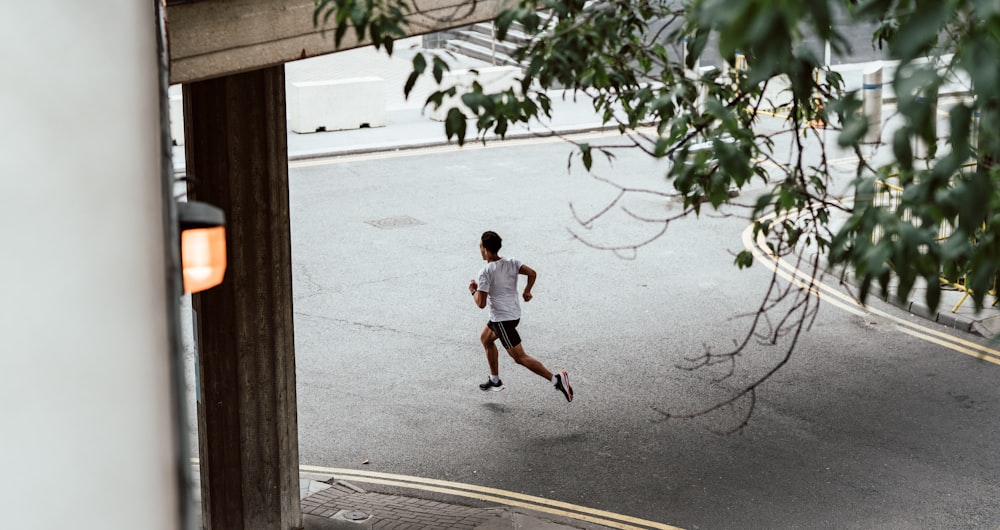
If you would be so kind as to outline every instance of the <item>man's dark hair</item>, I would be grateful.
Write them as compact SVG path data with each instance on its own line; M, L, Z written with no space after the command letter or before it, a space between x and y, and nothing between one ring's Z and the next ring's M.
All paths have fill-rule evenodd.
M483 247L493 254L497 254L502 246L502 238L496 233L492 231L487 231L482 234L481 240Z

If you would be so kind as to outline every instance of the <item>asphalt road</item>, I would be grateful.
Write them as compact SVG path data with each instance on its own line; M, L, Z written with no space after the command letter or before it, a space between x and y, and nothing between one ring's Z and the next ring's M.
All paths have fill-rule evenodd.
M719 352L741 339L770 279L763 266L740 272L731 263L747 223L741 210L671 222L665 235L626 259L577 241L571 230L596 245L629 244L652 237L663 225L640 222L616 209L587 229L576 223L570 205L585 219L613 200L618 189L565 167L569 147L555 142L510 147L373 156L291 168L291 197L301 462L452 480L527 493L691 528L995 528L1000 526L1000 463L993 453L1000 442L998 367L901 333L889 322L849 314L826 304L787 365L757 395L756 410L746 429L725 437L711 432L738 424L748 402L698 420L667 419L661 412L682 413L709 406L780 360L784 349L754 344L736 362L734 376L719 382L720 369L689 372L677 366L708 348ZM521 330L527 351L551 368L569 370L578 397L569 405L543 380L501 356L504 393L482 393L477 387L487 372L478 337L487 315L473 305L466 284L482 264L477 247L479 233L489 228L506 238L501 254L518 257L540 272L532 303L525 304ZM601 167L598 174L624 184L666 190L661 168L645 159L622 154L613 168ZM622 201L642 216L672 216L681 210L676 200L629 192Z
M688 528L1000 528L1000 460L993 454L1000 443L1000 367L905 334L885 318L854 315L826 303L785 367L759 391L749 426L727 437L712 433L740 423L749 401L696 420L668 419L663 413L687 413L709 406L780 361L785 349L753 343L735 362L733 376L719 380L727 367L689 372L677 366L709 349L720 352L742 339L772 277L762 265L741 272L731 265L747 223L743 209L672 221L663 236L625 258L589 245L630 245L653 237L664 225L639 221L615 207L586 229L573 217L589 218L614 200L619 189L567 167L567 144L536 142L505 147L449 149L294 163L290 172L300 455L301 464L395 473L475 484L550 498ZM476 387L488 374L478 335L487 317L468 296L467 282L481 266L477 237L490 228L506 239L501 255L519 257L540 273L520 326L526 350L551 368L569 370L577 397L570 405L550 385L500 354L505 391L485 394ZM596 174L623 185L668 191L661 167L640 156L621 154L612 168L600 164ZM643 217L671 217L681 212L677 200L630 191L620 203ZM898 317L909 318L891 307L878 307Z

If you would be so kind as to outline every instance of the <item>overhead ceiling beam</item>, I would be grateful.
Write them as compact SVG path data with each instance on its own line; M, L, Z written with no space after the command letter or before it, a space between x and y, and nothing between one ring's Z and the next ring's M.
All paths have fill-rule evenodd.
M314 0L202 0L193 2L168 5L167 13L170 53L170 84L188 83L257 69L370 44L356 40L353 29L348 31L339 49L333 45L333 27L319 28L313 26ZM409 37L494 19L508 0L409 0L412 9L407 30Z

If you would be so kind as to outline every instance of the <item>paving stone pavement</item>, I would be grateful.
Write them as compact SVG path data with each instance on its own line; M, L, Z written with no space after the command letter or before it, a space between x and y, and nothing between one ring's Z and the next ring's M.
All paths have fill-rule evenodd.
M409 530L428 529L463 529L472 530L502 515L499 510L479 508L416 498L370 492L351 484L331 479L331 486L302 500L303 514L332 519L340 512L342 520L347 515L367 515L371 517L360 528Z
M349 530L353 529L378 530L501 530L508 529L531 530L600 530L608 527L584 521L486 502L479 502L477 506L470 505L470 501L456 497L453 503L397 494L389 494L368 491L354 484L331 477L324 481L302 481L302 508L305 530Z
M340 480L333 476L310 473L301 476L299 489L303 518L304 530L506 530L601 530L609 528L602 525L495 503L440 495L445 500L433 500L396 493L383 493L370 491L350 482ZM192 470L192 493L195 514L201 514L199 465L195 464Z

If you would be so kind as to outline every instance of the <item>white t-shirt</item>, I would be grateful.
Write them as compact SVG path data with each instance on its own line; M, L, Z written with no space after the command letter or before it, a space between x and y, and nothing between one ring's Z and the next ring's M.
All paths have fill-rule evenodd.
M487 263L480 271L477 280L478 290L488 293L487 301L490 322L499 322L520 319L521 313L517 287L518 275L522 262L514 258L500 258L499 260Z

